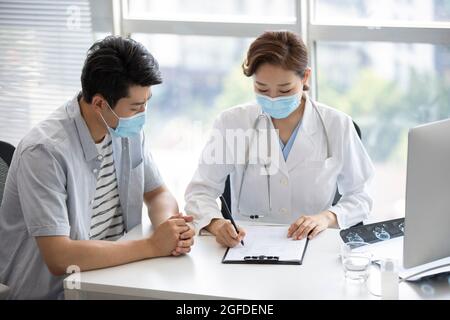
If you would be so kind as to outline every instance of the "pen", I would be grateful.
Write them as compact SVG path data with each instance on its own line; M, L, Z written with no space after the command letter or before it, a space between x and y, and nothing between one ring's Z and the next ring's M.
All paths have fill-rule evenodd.
M220 195L220 197L225 208L225 212L223 212L224 218L230 220L230 221L234 227L237 233L239 233L237 226L233 218L232 217L231 211L230 211L226 202L223 196L224 195ZM241 240L241 243L244 247L244 243L243 240Z

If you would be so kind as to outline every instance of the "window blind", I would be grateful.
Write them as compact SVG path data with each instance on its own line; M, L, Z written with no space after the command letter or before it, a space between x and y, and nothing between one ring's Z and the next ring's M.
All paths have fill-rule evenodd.
M10 1L0 0L0 140L16 145L31 128L74 95L80 90L80 79L81 71L87 50L94 40L94 35L92 31L91 12L89 0L72 0L68 1L52 0L43 1L31 0L16 0Z

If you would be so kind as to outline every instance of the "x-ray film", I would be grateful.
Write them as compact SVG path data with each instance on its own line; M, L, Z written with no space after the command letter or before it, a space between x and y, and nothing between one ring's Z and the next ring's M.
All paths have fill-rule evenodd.
M387 240L404 235L404 218L400 218L371 224L363 225L359 225L345 229L340 231L340 235L344 242L359 242L374 243Z

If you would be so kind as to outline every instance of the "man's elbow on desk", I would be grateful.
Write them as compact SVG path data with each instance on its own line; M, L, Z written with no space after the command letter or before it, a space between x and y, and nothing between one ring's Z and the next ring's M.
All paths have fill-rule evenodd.
M70 265L68 261L72 255L70 251L70 245L71 239L65 236L41 236L35 238L40 251L43 258L51 274L55 276L61 276L66 274L67 267Z

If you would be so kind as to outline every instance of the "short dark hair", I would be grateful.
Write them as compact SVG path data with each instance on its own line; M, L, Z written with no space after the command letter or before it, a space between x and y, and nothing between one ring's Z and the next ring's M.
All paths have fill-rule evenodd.
M83 67L81 76L82 96L86 102L91 103L92 99L95 94L101 94L108 102L113 109L119 99L128 96L129 87L134 85L145 86L149 86L162 83L162 79L158 63L142 44L131 39L114 36L109 36L101 40L96 42L89 48L85 62Z

